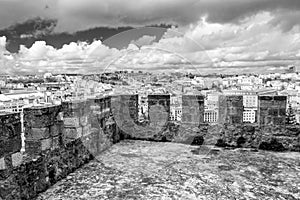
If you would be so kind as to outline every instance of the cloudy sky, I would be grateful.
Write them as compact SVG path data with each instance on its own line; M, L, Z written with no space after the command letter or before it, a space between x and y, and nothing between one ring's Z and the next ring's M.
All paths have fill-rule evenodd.
M300 0L171 0L44 0L0 0L0 73L43 73L48 71L56 73L62 72L99 73L104 70L131 69L157 71L196 70L200 72L216 72L220 73L233 72L275 72L290 65L300 66Z

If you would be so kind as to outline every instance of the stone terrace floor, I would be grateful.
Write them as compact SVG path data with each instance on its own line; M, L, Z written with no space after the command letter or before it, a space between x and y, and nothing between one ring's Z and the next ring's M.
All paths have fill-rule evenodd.
M242 149L229 150L227 149L215 149L207 154L207 146L200 149L194 146L172 143L159 143L143 141L132 141L128 140L117 144L99 156L96 159L70 175L65 179L59 182L38 197L38 200L46 199L55 200L62 199L66 200L79 199L201 199L300 199L300 153L280 153L260 151L258 152Z

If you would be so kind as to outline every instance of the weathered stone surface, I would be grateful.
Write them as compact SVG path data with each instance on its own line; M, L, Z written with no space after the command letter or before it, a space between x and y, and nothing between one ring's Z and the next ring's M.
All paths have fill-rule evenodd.
M20 137L21 129L20 114L18 113L14 113L16 114L0 114L0 141L6 140L10 138Z
M75 139L82 137L82 129L81 127L77 128L72 128L74 127L70 128L66 127L64 131L63 136L64 138Z
M36 155L40 153L42 151L41 142L40 140L27 140L26 139L25 144L26 153L30 155Z
M5 161L3 156L1 159L0 157L0 170L5 170L6 168L6 166Z
M18 153L15 153L11 155L12 159L12 165L13 167L17 167L20 166L23 161L24 157L22 153L20 152L16 152Z
M7 155L3 157L0 160L0 181L4 181L5 180L11 175L12 169L12 164L11 155Z
M87 115L86 116L82 116L79 118L79 122L81 126L87 126L89 122L88 118L89 118Z
M82 137L82 143L87 149L91 154L96 155L99 153L98 143L99 139L99 136L97 132L93 132L95 133L92 133L86 136Z
M91 134L91 128L92 130L91 124L89 124L87 125L82 127L82 135L85 136Z
M0 114L0 158L9 154L11 154L20 151L21 147L21 127L20 116L19 112L14 114L5 114L7 115Z
M44 151L50 149L52 146L52 138L49 138L41 140L40 139L41 143L41 150Z
M60 148L62 144L62 136L55 136L57 137L53 137L52 140L51 150L54 150Z
M87 162L93 158L90 153L87 149L83 144L81 140L74 140L69 143L64 147L52 149L51 151L42 151L39 155L34 157L30 157L21 164L16 170L17 179L15 182L19 185L20 191L19 190L20 198L15 199L32 199L39 193L44 191L51 185L65 177L83 164ZM94 138L93 142L96 143Z
M85 115L89 115L90 111L90 102L88 101L79 100L77 101L67 102L63 102L62 105L62 110L64 114L64 117L79 117Z
M58 122L48 128L50 129L50 135L53 137L57 136L62 134L64 126L64 123L62 122Z
M0 149L1 157L0 168L0 197L6 199L32 199L39 193L46 190L49 186L60 180L92 159L95 155L111 146L115 142L119 140L116 125L113 118L110 115L110 98L104 98L95 101L103 111L101 120L97 119L97 114L92 114L90 106L92 102L73 104L69 104L70 107L64 107L65 114L65 118L59 119L58 113L61 113L61 107L57 106L42 108L43 107L26 109L25 114L25 128L26 132L25 149L25 155L19 153L21 146L21 139L20 122L17 114L0 118L1 122L0 127L1 132ZM99 124L96 129L91 127L92 117L97 120L93 121ZM84 129L85 136L81 135ZM8 124L7 120L12 122ZM10 178L11 175L16 178ZM2 126L5 121L6 125ZM103 130L99 127L102 125Z
M48 107L36 107L28 108L24 109L24 117L25 127L39 128L48 127L54 124L57 120L58 113L61 111L61 106L50 106Z
M17 136L19 137L16 137L0 141L0 157L1 157L7 154L12 153L19 152L21 149L21 144L22 146L21 136Z
M55 108L44 108L29 110L27 115L25 127L28 131L32 128L40 128L49 129L49 138L41 137L31 138L26 140L26 151L21 163L18 161L20 154L14 151L19 148L4 150L0 144L0 149L5 157L5 170L0 170L0 180L5 181L12 175L17 175L17 185L19 188L19 192L12 187L4 190L7 195L9 190L13 194L19 194L20 198L15 199L33 199L38 193L43 191L75 170L92 159L96 155L110 147L114 143L125 138L144 139L158 141L165 141L180 142L200 146L197 151L201 151L205 144L217 145L245 148L243 147L260 148L270 150L287 150L300 151L300 144L299 127L269 126L260 127L257 125L246 125L240 124L209 126L205 124L198 123L197 116L191 117L191 124L186 119L186 123L178 124L168 122L168 112L169 107L168 98L161 98L153 97L150 104L150 121L143 124L137 121L136 99L135 95L130 95L117 99L103 98L90 100L86 103L70 104L64 107L64 114L67 119L62 121L57 118L57 114L52 113L59 113L59 107ZM19 136L16 131L12 131L7 134L2 132L5 137L12 135ZM202 108L198 107L187 112L200 113ZM219 169L227 169L232 168L232 166L222 165ZM32 123L30 116L34 117L39 121ZM50 118L42 117L48 113L50 113ZM6 126L6 130L10 131L12 126ZM237 105L231 102L229 106L233 107ZM210 151L216 154L219 150L214 150ZM16 138L12 137L11 140L4 141L11 141ZM46 120L54 119L50 122ZM165 151L160 150L165 155ZM199 106L203 106L200 102ZM183 131L179 131L181 127Z
M16 169L17 181L18 184L20 188L20 193L21 199L32 199L40 192L44 191L49 185L46 180L46 176L47 174L45 166L46 162L45 161L45 157L43 156L38 156L26 161L22 163L20 167Z
M182 118L181 122L183 123L187 123L191 124L191 123L199 125L199 124L204 122L204 97L199 95L183 95L182 98Z
M127 136L124 138L148 139L152 139L159 135L163 132L169 127L167 127L170 111L170 95L148 95L149 115L149 122L139 123L137 119L137 111L138 95L121 95L112 97L111 104L112 108L112 113L115 121L121 132ZM104 124L101 121L100 119L100 124Z
M93 161L70 175L39 196L37 200L50 199L138 199L205 199L209 200L222 199L288 199L295 200L300 198L300 181L298 165L300 157L299 153L278 153L261 151L253 152L244 149L232 150L220 149L208 147L211 150L209 154L202 154L199 148L187 145L172 143L158 143L142 141L123 141L97 157L97 160Z
M228 96L220 95L219 98L219 123L222 124L240 124L242 123L243 115L243 96Z
M221 133L217 137L224 142L227 146L238 147L258 148L260 147L267 150L275 150L272 144L278 143L278 151L286 150L295 151L299 151L299 145L300 145L298 129L288 129L283 126L270 126L261 128L257 125L253 124L254 125L225 126L220 126L218 132ZM214 133L214 131L210 131L210 133ZM266 146L270 145L270 147Z
M285 125L286 106L287 98L286 96L259 96L258 113L258 121L262 126L267 125Z
M52 138L46 138L48 139L34 140L27 140L25 141L25 145L26 153L30 154L31 155L36 155L42 152L43 151L51 149L52 145Z
M7 200L14 200L21 199L20 192L20 187L18 186L16 176L13 174L11 174L8 178L4 180L0 180L0 199Z
M81 127L79 120L79 118L77 117L65 117L64 120L64 125L65 127L69 127L76 128Z
M45 139L50 137L50 131L49 127L37 128L31 128L29 127L25 129L25 135L26 139L32 140L36 140Z

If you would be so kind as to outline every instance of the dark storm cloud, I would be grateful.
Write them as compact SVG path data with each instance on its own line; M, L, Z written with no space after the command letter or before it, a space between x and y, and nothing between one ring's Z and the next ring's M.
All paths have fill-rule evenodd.
M0 36L5 36L7 40L6 48L11 52L18 52L20 45L24 45L27 47L31 47L35 42L40 40L44 41L48 44L56 48L61 48L65 44L69 44L70 42L85 41L91 43L95 40L100 40L104 41L112 36L117 34L123 32L133 29L135 27L120 27L116 28L110 27L99 27L83 30L77 31L73 33L63 32L55 32L54 30L57 25L57 19L47 19L36 17L12 25L6 28L0 29ZM156 30L161 30L160 33L153 33L154 36L158 36L158 40L160 38L167 28L170 28L170 25L160 24L162 25L154 25L150 27L154 27L163 28ZM137 38L133 35L130 40ZM123 45L128 47L129 40L127 43ZM105 43L109 46L109 42Z
M207 13L208 21L216 22L221 23L235 22L247 16L263 11L268 11L272 12L276 14L278 10L284 10L287 12L293 11L300 10L300 0L241 0L229 0L225 1L219 0L213 0L211 1L207 0L203 5L203 11ZM205 1L199 1L200 3Z
M299 23L296 19L299 15L291 14L300 10L300 0L137 0L69 0L14 0L6 1L0 0L0 28L6 27L14 23L37 16L59 19L56 29L57 32L66 31L72 32L100 26L108 26L112 27L146 25L165 23L172 24L185 25L196 22L202 17L206 15L209 22L226 23L236 23L248 16L264 11L269 11L278 16L278 21L273 23L280 25L285 29L288 29Z
M21 22L27 19L33 18L38 16L43 17L45 17L56 18L57 12L57 0L4 0L0 0L0 27L1 29L6 28L16 23ZM47 6L52 9L46 9L46 5Z
M291 30L295 25L299 25L300 23L300 10L295 10L297 11L283 12L278 12L276 16L270 23L275 26L280 26L283 31L286 32Z
M207 16L207 20L211 22L224 23L236 23L248 16L255 14L262 11L269 11L277 15L280 9L284 13L294 12L300 9L300 0L213 0L138 0L126 0L128 1L118 0L105 1L103 0L77 0L75 4L70 0L61 0L59 6L63 12L64 19L60 21L60 26L65 27L70 22L84 22L85 26L87 24L93 25L97 23L102 23L111 26L118 26L123 24L132 25L140 25L160 23L173 23L181 25L184 25L196 22L203 16ZM285 23L285 21L290 19L282 17L280 23ZM299 23L295 20L290 26Z
M5 36L7 40L6 48L11 52L18 52L20 45L25 45L26 47L30 47L37 41L44 41L48 44L56 48L61 48L65 44L69 44L70 42L85 41L91 43L95 40L104 40L114 35L127 30L134 29L131 27L124 27L114 28L104 27L100 27L84 30L77 31L72 33L64 32L53 32L57 24L57 19L43 19L38 17L36 18L30 19L23 22L17 23L4 29L0 30L0 36Z

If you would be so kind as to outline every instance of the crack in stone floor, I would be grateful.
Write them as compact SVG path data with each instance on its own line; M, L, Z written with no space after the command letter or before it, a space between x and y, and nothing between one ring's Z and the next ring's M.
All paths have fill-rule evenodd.
M232 150L215 148L207 155L203 156L197 147L183 144L171 143L159 143L144 141L135 141L127 140L116 144L94 160L73 173L53 186L43 193L39 195L38 200L48 200L103 199L133 199L187 199L265 199L300 199L300 153L294 152L289 152L281 153L261 151L255 152L245 149L238 149Z

